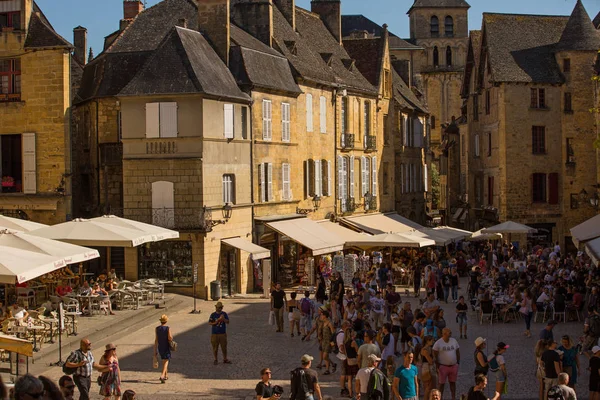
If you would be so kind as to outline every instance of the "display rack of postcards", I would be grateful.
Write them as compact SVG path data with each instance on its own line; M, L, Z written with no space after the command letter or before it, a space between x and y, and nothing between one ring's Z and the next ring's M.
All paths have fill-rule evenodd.
M289 287L293 285L294 283L293 267L289 264L281 264L281 269L283 272L281 276L280 277L280 283L281 283L283 287Z
M381 264L383 260L383 254L380 252L375 251L375 252L372 253L372 263L375 264Z
M369 271L371 267L371 257L367 255L364 254L358 257L358 268L360 272L365 273Z
M342 254L337 253L333 258L333 270L340 273L343 273L344 267L344 258L343 254Z
M358 256L353 254L349 254L344 257L344 265L343 269L342 276L344 283L349 285L353 278L354 274L357 270L358 260Z
M171 280L174 285L192 285L192 247L190 242L156 242L139 247L139 274L140 278L155 278L167 280Z

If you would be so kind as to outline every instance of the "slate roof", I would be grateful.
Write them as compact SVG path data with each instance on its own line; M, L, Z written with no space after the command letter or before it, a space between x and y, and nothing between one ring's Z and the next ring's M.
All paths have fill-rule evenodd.
M462 80L461 96L464 98L468 97L470 93L470 89L472 74L477 72L477 67L479 63L481 52L482 30L472 30L469 35L469 42L467 58L463 81Z
M353 31L366 31L371 35L375 37L379 37L383 36L383 27L363 15L342 15L342 36L347 39ZM390 49L421 49L421 47L414 45L390 32L389 32L389 43Z
M229 70L200 32L180 27L173 27L144 66L118 95L125 96L201 93L221 97L249 101L249 97L240 90Z
M598 29L600 29L600 11L595 17L592 22L593 22L594 26Z
M429 114L429 111L426 105L419 101L417 97L404 81L398 73L395 68L392 68L392 82L393 96L395 100L399 103L401 107L409 110L413 110L425 114Z
M508 14L483 13L483 40L482 57L486 48L491 69L491 80L495 82L511 82L561 84L563 79L554 55L557 44L570 17ZM483 68L484 59L482 59L478 68Z
M289 61L295 75L314 82L332 85L339 85L346 88L375 95L378 91L352 64L352 60L346 51L334 38L317 15L296 6L296 30L295 32L276 6L273 10L274 32L274 45Z
M343 42L344 47L350 56L351 57L356 60L356 66L365 78L374 86L378 88L380 87L380 82L384 48L384 40L381 38L369 38L365 39L344 39Z
M411 7L408 12L409 14L413 8L470 8L470 5L464 0L415 0L414 4Z
M73 46L65 39L57 33L36 3L34 2L27 34L24 45L25 49L32 48L57 47L73 48Z
M560 50L570 50L597 51L600 49L600 34L595 28L581 1L582 0L578 0L566 26L563 32L557 47Z

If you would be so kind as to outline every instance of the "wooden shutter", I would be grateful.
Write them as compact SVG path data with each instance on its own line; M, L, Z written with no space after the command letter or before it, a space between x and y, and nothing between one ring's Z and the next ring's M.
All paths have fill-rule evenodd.
M160 115L159 117L160 109L160 103L146 103L146 138L159 138L160 122Z
M354 199L355 183L355 176L354 172L355 164L355 160L354 156L350 156L349 159L349 197Z
M265 164L260 163L258 167L258 178L259 184L260 202L265 202L266 200L266 196L265 175L265 170L266 164Z
M424 191L427 192L428 192L428 171L427 166L426 164L423 170L423 175Z
M282 107L281 111L282 115L282 141L285 142L290 142L290 108L290 104L288 103L282 103Z
M337 161L338 169L338 197L339 199L343 199L343 170L343 158L342 156L338 156L338 163Z
M267 189L268 191L267 196L267 200L272 202L273 198L272 178L273 174L272 163L268 163L267 166Z
M322 133L326 133L327 131L327 108L326 99L323 95L320 98L320 132Z
M159 118L160 122L160 138L172 138L177 137L178 131L177 108L177 102L161 102L159 108L160 106L160 114ZM232 128L233 131L233 125Z
M263 117L263 140L269 141L272 140L272 112L271 108L272 104L270 100L263 100L263 111L262 109Z
M315 194L315 161L311 159L310 159L308 160L307 161L307 182L308 194L307 198L313 197Z
M378 171L377 162L377 157L373 155L372 160L372 187L373 195L375 198L378 194L378 184L377 175Z
M548 185L549 189L548 202L550 204L558 204L559 202L559 177L558 173L550 173L548 177Z
M479 136L477 133L475 136L475 147L474 151L475 157L479 157L480 155L480 145Z
M228 139L234 139L234 111L233 104L224 104L224 137Z
M399 173L400 191L401 194L405 193L404 182L404 164L400 164Z
M36 148L35 133L22 133L22 149L23 171L23 193L28 194L35 194L37 190L36 161Z
M320 196L322 195L322 177L321 160L314 160L314 191L315 195Z
M362 155L360 160L361 168L361 197L365 197L364 196L368 190L368 178L366 178L366 158Z
M306 118L307 132L313 132L313 108L312 95L310 94L306 94Z
M407 147L408 143L409 125L409 119L408 115L406 115L402 114L402 120L403 124L402 129L402 145Z
M332 170L331 161L329 160L327 160L327 196L331 196L333 195L332 184Z
M495 203L493 202L494 196L494 178L493 176L489 176L488 179L488 205L492 205Z
M290 175L290 165L291 164L285 163L283 164L282 165L282 172L283 194L283 200L287 201L291 200L291 196Z

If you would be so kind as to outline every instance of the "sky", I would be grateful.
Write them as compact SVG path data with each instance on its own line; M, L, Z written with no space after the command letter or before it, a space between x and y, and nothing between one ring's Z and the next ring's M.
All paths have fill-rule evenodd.
M120 20L123 14L123 0L35 0L59 34L72 43L73 39L73 28L79 25L88 28L88 45L92 47L96 56L102 51L104 37L118 29ZM577 0L467 0L471 6L469 13L469 29L481 29L482 12L490 12L528 14L563 15L570 15ZM408 18L406 13L414 1L410 0L342 0L342 14L362 14L379 24L387 23L390 31L401 37L405 38L409 36ZM583 0L583 4L592 18L600 11L600 0ZM310 10L310 0L296 0L296 5ZM146 0L147 8L162 0Z

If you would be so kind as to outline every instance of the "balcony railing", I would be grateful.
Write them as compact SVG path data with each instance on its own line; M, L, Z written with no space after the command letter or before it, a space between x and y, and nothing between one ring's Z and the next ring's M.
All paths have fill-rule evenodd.
M206 231L209 225L203 215L202 210L170 208L134 208L118 209L112 208L107 211L110 214L165 228L177 230L197 230Z
M354 149L354 145L355 135L346 133L341 135L341 148L349 150Z
M377 145L376 136L370 135L366 135L364 138L364 147L366 151L372 151L376 150Z
M19 93L15 93L13 94L0 94L0 102L17 102L21 101L21 94Z
M369 199L365 198L365 211L376 211L377 209L377 199L376 197L372 197Z
M355 198L344 198L342 199L341 200L341 210L343 213L347 213L354 212L356 208Z

